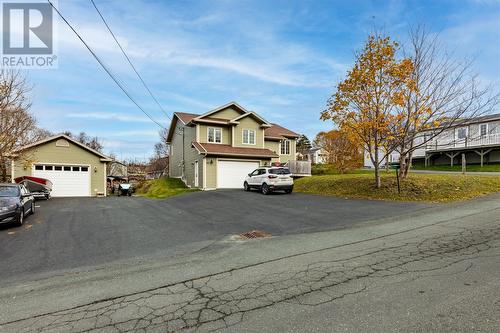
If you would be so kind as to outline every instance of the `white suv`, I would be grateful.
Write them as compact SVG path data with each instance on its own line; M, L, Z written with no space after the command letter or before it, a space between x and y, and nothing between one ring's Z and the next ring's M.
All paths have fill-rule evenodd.
M283 190L287 193L292 193L293 189L293 179L289 169L281 167L262 167L255 170L246 177L244 183L244 187L245 191L249 191L253 188L257 188L264 194L268 194L276 190Z

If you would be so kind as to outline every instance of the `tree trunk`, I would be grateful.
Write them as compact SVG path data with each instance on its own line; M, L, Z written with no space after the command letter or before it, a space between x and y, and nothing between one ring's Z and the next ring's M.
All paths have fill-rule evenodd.
M399 160L399 168L398 173L401 180L402 178L403 180L406 167L406 156L404 155L400 155Z
M376 187L378 190L381 186L381 182L379 168L379 163L380 165L379 158L379 149L378 145L375 145L374 150L375 150L375 154L374 158L375 162L374 164L375 174Z
M2 161L0 161L1 164L0 165L1 175L0 182L7 182L7 171L5 163Z
M403 172L403 179L407 177L409 173L409 171L411 167L412 156L413 152L409 152L411 153L408 153L407 160L409 162L405 163L405 168Z

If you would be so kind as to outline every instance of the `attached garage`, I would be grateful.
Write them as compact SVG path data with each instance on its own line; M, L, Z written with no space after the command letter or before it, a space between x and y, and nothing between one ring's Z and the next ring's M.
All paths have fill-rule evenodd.
M217 164L217 188L242 188L245 177L254 170L258 168L261 164L257 161L249 161L227 160L219 160Z
M59 135L26 146L19 150L17 155L13 163L13 175L12 179L23 176L33 176L48 179L53 183L52 197L79 197L102 196L106 196L106 171L107 163L112 161L110 158L64 135Z

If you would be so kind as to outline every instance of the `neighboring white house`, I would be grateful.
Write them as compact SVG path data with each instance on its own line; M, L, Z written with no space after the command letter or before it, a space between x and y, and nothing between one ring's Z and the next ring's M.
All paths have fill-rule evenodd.
M446 130L415 151L412 158L413 163L420 161L427 165L454 165L461 164L462 154L464 155L467 164L500 163L500 114L478 117L467 121ZM365 151L364 163L365 167L373 167L369 154ZM399 152L393 152L388 159L389 163L399 161ZM425 131L418 139L417 144L428 140L429 131ZM387 161L383 160L381 165L385 165Z
M323 164L328 163L328 153L322 148L314 148L311 150L312 156L312 163L317 164Z

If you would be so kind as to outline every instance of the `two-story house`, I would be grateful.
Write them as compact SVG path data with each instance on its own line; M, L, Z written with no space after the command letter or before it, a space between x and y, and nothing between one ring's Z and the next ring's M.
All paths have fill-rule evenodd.
M457 165L461 164L462 156L467 164L477 164L482 166L486 163L500 163L500 113L463 120L457 121L455 125L444 130L437 135L432 134L433 131L439 131L439 129L432 129L421 132L416 139L416 143L420 147L413 153L412 163L421 163L427 165ZM388 158L389 162L398 162L399 158L399 154L395 151ZM369 168L373 166L367 154L365 152L365 166Z
M167 141L170 145L170 154L169 173L170 177L181 178L188 186L205 189L228 188L241 188L246 175L260 166L269 166L274 162L287 163L295 159L297 133L275 124L270 123L256 113L248 111L234 101L201 115L175 112L169 130Z

